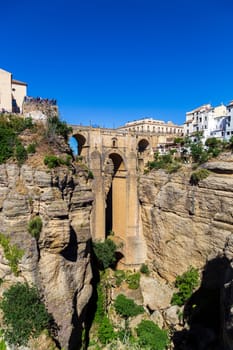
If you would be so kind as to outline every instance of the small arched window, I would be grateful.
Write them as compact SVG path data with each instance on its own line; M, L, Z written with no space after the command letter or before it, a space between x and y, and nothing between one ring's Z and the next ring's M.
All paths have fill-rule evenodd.
M112 140L112 147L115 148L117 147L117 138L114 137Z

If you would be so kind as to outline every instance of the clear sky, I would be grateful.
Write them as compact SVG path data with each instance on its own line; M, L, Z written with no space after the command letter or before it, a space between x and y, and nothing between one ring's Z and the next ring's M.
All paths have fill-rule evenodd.
M14 78L28 83L28 95L57 99L61 117L69 123L86 125L95 124L106 127L116 127L130 121L144 117L150 117L180 124L184 122L186 112L202 104L210 103L214 106L222 103L226 104L233 99L233 0L39 0L2 0L1 7L0 67L13 73Z

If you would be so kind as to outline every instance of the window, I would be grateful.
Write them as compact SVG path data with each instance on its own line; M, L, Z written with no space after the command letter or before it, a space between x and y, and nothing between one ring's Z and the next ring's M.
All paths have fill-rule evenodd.
M117 140L118 139L114 138L112 140L112 147L115 148L117 147Z

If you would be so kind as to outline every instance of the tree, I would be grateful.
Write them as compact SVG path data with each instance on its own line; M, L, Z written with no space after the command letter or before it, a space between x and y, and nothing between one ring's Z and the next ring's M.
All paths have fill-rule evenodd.
M193 267L190 267L189 270L184 273L180 276L177 276L176 280L175 281L175 287L178 288L178 292L173 294L171 302L173 305L177 305L180 306L184 305L186 301L190 298L192 294L194 289L198 286L199 282L199 277L198 270Z
M105 269L109 267L116 262L116 251L117 247L115 243L110 239L107 239L103 242L94 242L93 245L94 252L96 256L99 263L100 269Z
M6 341L17 346L26 345L30 337L36 337L46 328L47 328L51 319L44 305L40 300L38 292L35 287L31 287L26 283L17 283L4 292L0 307L3 312L4 329L3 330Z
M135 300L126 297L122 294L119 294L116 299L114 303L114 305L116 312L124 318L127 319L130 317L136 316L144 312L144 308L140 305L138 305L133 301Z
M166 330L162 330L153 322L149 320L142 320L138 326L136 330L139 340L139 344L144 347L144 346L149 349L158 350L165 350L168 344L169 338L168 340L168 335Z

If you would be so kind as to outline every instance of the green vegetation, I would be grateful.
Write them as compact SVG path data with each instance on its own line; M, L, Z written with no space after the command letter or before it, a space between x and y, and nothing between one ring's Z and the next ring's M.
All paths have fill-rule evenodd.
M208 147L208 151L207 151L212 157L216 157L223 151L224 147L224 143L220 140L214 137L210 138L208 138L205 143L205 147L206 146Z
M131 299L124 296L126 295L120 294L119 294L116 299L114 303L114 306L117 313L124 318L127 319L130 317L133 317L138 315L144 312L144 310L142 306L136 304L133 299Z
M140 273L130 273L126 275L126 281L128 285L128 288L131 289L138 289L140 284Z
M0 245L2 246L4 253L5 258L8 260L10 268L16 277L18 274L18 264L20 260L23 256L24 255L24 251L20 249L15 245L11 245L10 243L10 239L4 235L5 234L0 233Z
M192 161L198 164L201 164L207 161L211 158L213 157L217 157L226 147L231 142L227 143L216 138L215 137L209 138L206 141L204 146L202 142L201 143L202 134L198 133L196 135L195 141L191 141L191 139L187 138L186 137L184 145L189 148L190 148L190 153L192 157Z
M63 158L55 156L56 155L46 155L44 159L44 164L48 166L49 170L50 169L63 165L70 166L71 162L71 156L67 155L66 160L63 159Z
M174 293L172 297L171 304L181 306L185 304L186 302L191 296L195 288L197 288L199 284L199 275L198 270L190 266L189 270L180 276L177 276L176 280L175 281L175 287L178 288L178 292Z
M37 337L41 333L43 329L47 328L49 324L50 318L43 303L41 302L36 288L32 287L25 283L18 283L13 285L3 293L3 297L0 304L0 307L3 312L4 330L4 339L8 342L17 346L26 345L30 337Z
M51 142L54 141L55 135L60 135L64 138L67 143L69 136L69 135L72 131L72 128L68 126L66 122L65 121L61 121L57 116L52 117L48 118L47 123L47 137Z
M31 235L38 240L40 235L40 233L42 229L42 224L43 226L42 219L39 217L41 216L36 216L30 220L28 224L28 230Z
M138 289L140 284L140 274L139 272L135 273L130 272L132 271L130 271L118 270L114 271L115 282L117 286L120 286L124 280L128 284L128 288L131 289Z
M15 155L19 165L22 165L26 160L28 156L27 155L27 151L21 142L17 141L15 149Z
M164 350L166 349L169 342L168 333L166 330L161 330L154 322L147 320L142 320L140 324L138 326L136 330L139 339L139 343L142 347L146 347L147 349L160 350Z
M99 264L99 268L101 269L105 269L113 265L116 261L116 251L117 247L116 245L111 239L107 238L104 242L94 242L93 245L93 249Z
M97 287L97 302L95 315L94 322L97 322L95 323L99 324L101 323L103 318L105 314L105 306L106 302L105 297L103 290L103 287L101 283L99 283Z
M93 175L92 171L88 170L88 179L94 179L94 175Z
M20 116L10 115L1 115L0 122L0 164L5 163L10 157L15 157L20 165L27 159L27 152L23 145L18 137L20 133L26 129L32 129L33 127L32 118L24 118Z
M28 145L27 149L27 153L30 154L34 154L36 151L36 144L34 143L32 143Z
M116 334L114 331L114 329L107 315L104 315L104 316L102 319L98 329L98 338L102 344L106 344L110 342L114 339L116 338Z
M196 185L200 182L199 181L204 179L208 177L210 173L211 172L206 169L199 169L197 170L191 174L190 181L190 182L192 185Z
M149 275L150 272L148 266L147 265L143 263L140 268L140 271L142 274Z
M0 350L7 350L7 348L4 340L2 339L0 342Z
M203 143L202 145L201 141L199 142L192 142L190 146L190 149L193 162L195 162L199 164L201 164L207 161L209 157L208 152L204 150Z
M123 270L115 270L114 273L115 281L117 286L119 287L126 278L126 272Z
M157 169L156 170L160 169L164 169L166 172L171 173L178 171L178 170L181 166L178 162L173 159L173 157L172 157L175 151L176 150L170 150L168 154L160 155L157 151L154 155L154 161L149 161L147 164L147 168L149 171L153 169Z
M110 342L114 339L115 339L116 335L114 331L113 326L110 321L106 312L106 306L107 302L106 297L106 291L107 293L105 280L102 276L102 281L98 284L97 289L97 305L95 315L94 322L97 328L97 334L98 338L102 344L106 344Z
M97 307L92 328L92 334L89 346L95 346L95 349L101 349L108 344L110 349L116 349L122 345L126 349L130 349L165 350L168 343L168 332L161 329L151 321L142 321L135 330L135 333L129 326L129 318L134 317L140 314L144 313L144 308L140 305L136 304L133 299L128 298L123 294L119 294L116 298L113 304L115 311L118 315L117 324L111 321L110 315L114 314L112 308L109 303L110 302L108 289L111 288L111 283L109 279L109 270L105 270L104 272L101 272L101 279L97 287L97 292L98 296L97 301ZM117 270L114 274L114 277L125 281L129 275L132 276L136 275L130 271L121 271ZM121 322L119 322L119 316L125 321L123 326Z

